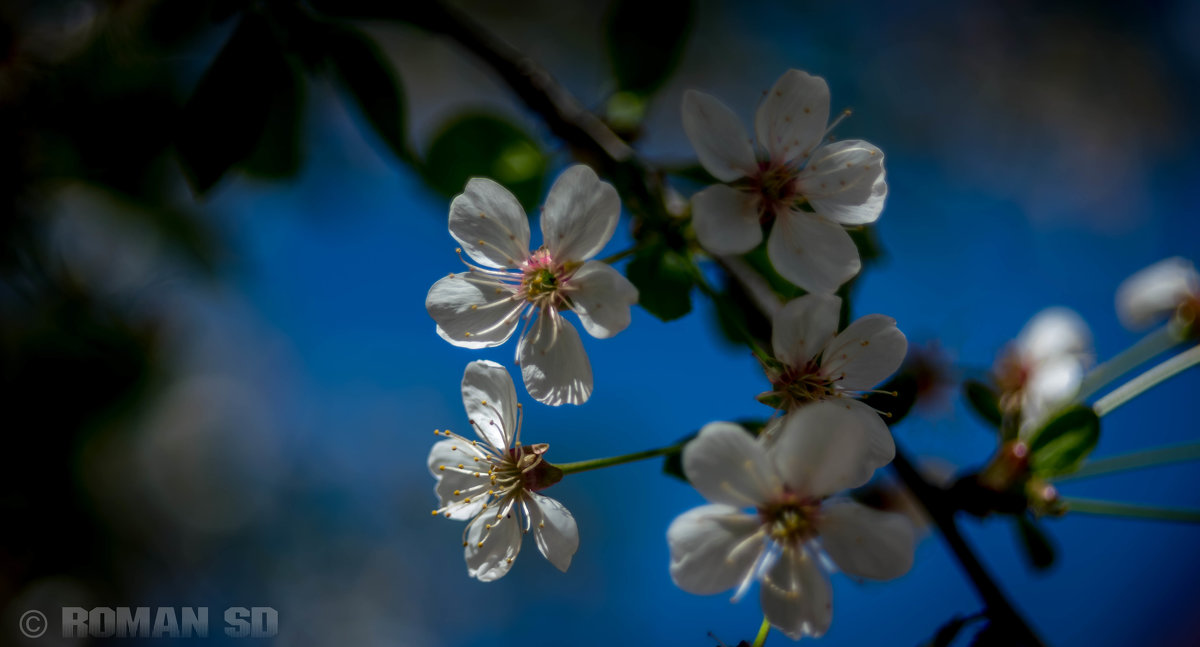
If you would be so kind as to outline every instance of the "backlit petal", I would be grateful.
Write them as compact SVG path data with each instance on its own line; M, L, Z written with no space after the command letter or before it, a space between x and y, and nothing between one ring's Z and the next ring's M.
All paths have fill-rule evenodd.
M808 200L818 214L840 224L850 226L868 224L876 221L881 213L887 193L882 151L872 145L860 140L844 140L820 147L798 177L798 189Z
M826 349L821 363L822 373L837 381L837 386L848 391L860 391L874 387L894 373L900 366L907 352L907 341L893 318L873 313L860 318L852 323L835 338Z
M600 180L592 169L584 165L574 165L560 175L549 192L542 214L541 226L546 247L556 262L579 261L591 258L607 244L616 227L620 212L620 201L616 190L609 184Z
M763 100L756 113L755 128L759 143L769 152L773 162L788 161L813 153L823 137L828 122L830 99L828 87L824 79L793 69L785 73L776 83Z
M847 499L826 501L822 506L818 526L823 548L840 570L852 576L880 580L894 579L908 572L913 565L915 548L915 533L911 522L903 515L875 510Z
M580 539L576 523L570 512L557 500L532 492L528 492L531 524L538 548L548 561L561 571L565 572L578 548Z
M806 635L816 637L823 635L828 630L832 616L832 592L828 578L810 551L801 546L791 546L784 550L780 558L767 573L761 584L760 599L763 611L769 623L795 641Z
M497 268L516 268L529 257L530 230L526 214L512 193L494 181L484 178L471 178L463 193L455 197L451 204L449 223L450 233L474 261L486 267Z
M757 170L757 165L749 137L737 116L724 104L710 95L689 89L684 95L682 106L682 120L684 129L696 152L701 165L714 177L723 182L731 182L739 178L753 175Z
M473 361L466 366L462 383L463 402L469 420L479 435L496 448L502 451L509 448L516 430L517 410L517 399L513 382L506 368L493 361Z
M762 539L752 540L753 535L762 527L756 515L744 513L735 507L718 504L710 504L687 511L673 521L667 531L667 538L671 556L670 574L675 584L688 593L706 595L732 589L747 575L763 548Z
M427 311L437 324L437 334L455 346L470 348L480 348L496 346L505 342L517 328L525 302L514 298L514 290L509 286L477 273L465 272L438 279L428 292L425 304Z
M759 209L760 199L758 195L718 184L709 187L695 194L692 199L693 226L701 246L712 253L722 255L745 253L757 246L762 240Z
M840 225L811 213L793 210L780 215L777 219L768 240L768 255L774 267L783 277L810 292L830 294L858 273L861 265L857 249L849 235Z
M836 335L842 300L837 296L822 294L808 294L792 300L782 307L774 318L772 326L772 345L776 358L792 367L802 367L817 356L820 352Z
M606 263L598 261L587 261L561 288L571 297L573 311L579 316L586 331L595 338L607 338L619 333L629 325L631 318L631 306L638 301L638 291L622 274Z
M768 501L779 491L780 483L766 454L756 439L738 425L726 422L714 422L705 426L697 437L686 445L683 451L683 468L690 482L708 501L743 507L756 507Z
M518 351L518 357L527 390L534 399L547 405L581 404L589 398L593 387L592 370L577 330L556 311L551 309L540 314L531 331L521 341Z

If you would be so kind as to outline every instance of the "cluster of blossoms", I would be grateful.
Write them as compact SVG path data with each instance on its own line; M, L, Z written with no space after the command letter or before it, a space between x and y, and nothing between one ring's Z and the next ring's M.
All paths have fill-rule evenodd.
M683 450L683 472L710 504L684 513L669 526L670 574L681 589L701 595L734 588L736 601L758 580L763 611L770 623L792 638L823 635L833 614L828 572L834 565L852 576L884 580L907 573L913 561L914 529L905 516L876 511L834 495L865 484L895 453L895 444L879 413L860 400L901 365L908 343L892 318L868 314L838 332L841 299L831 294L857 274L861 261L845 227L869 224L879 217L887 191L880 150L862 141L828 142L829 92L824 80L793 69L777 82L758 110L755 127L762 153L758 157L732 111L708 95L689 91L683 101L683 126L705 168L722 183L702 190L691 200L692 224L700 245L713 255L743 254L762 242L762 226L771 227L766 251L779 274L810 292L782 307L773 320L773 357L761 359L772 389L758 398L780 412L757 438L731 423L710 423ZM541 214L542 246L531 252L529 220L512 193L489 179L473 178L451 204L448 227L467 270L440 278L427 293L426 307L443 339L458 347L483 348L503 344L520 328L516 353L527 392L547 405L584 404L594 390L591 367L576 329L563 315L572 310L592 337L609 338L626 328L639 293L623 275L595 257L612 237L621 212L618 193L586 166L569 167L552 186ZM543 556L565 572L580 544L576 521L561 503L539 492L562 479L565 471L544 460L549 446L520 444L521 408L507 370L494 362L476 361L467 366L461 386L472 435L442 431L427 460L440 506L432 514L466 522L462 538L469 575L488 582L507 574L526 534L532 533Z
M1074 311L1061 307L1052 307L1041 311L1028 321L1017 337L998 357L993 368L993 377L1000 394L1000 409L1006 415L1016 416L1022 435L1027 435L1059 407L1075 398L1079 390L1085 370L1092 364L1093 356L1091 334L1086 322Z

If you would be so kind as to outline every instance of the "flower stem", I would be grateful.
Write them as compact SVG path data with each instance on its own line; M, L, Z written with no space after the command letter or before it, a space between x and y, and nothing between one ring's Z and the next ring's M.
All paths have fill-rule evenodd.
M1175 522L1200 523L1200 510L1192 510L1176 508L1147 506L1141 505L1098 500L1063 497L1062 502L1066 504L1069 512L1088 514Z
M597 259L601 262L611 265L637 252L640 246L637 245L615 253L601 259Z
M1165 326L1141 338L1131 346L1085 375L1080 386L1079 399L1084 400L1097 392L1116 379L1145 362L1180 343L1183 339L1169 326Z
M1132 470L1200 459L1200 442L1175 445L1145 450L1124 455L1090 461L1073 473L1067 474L1051 479L1056 483L1100 476Z
M763 647L766 641L771 626L765 615L764 617L758 633L752 647Z
M1098 416L1102 417L1149 389L1171 377L1187 369L1200 363L1200 344L1173 357L1150 369L1114 390L1094 403L1093 408Z
M673 445L619 456L595 459L555 465L562 471L564 475L603 468L655 457L681 452L687 441Z

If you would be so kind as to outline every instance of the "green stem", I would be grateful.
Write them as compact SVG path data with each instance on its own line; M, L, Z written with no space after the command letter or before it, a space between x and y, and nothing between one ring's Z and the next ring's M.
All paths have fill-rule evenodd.
M763 647L770 630L770 624L767 618L764 616L763 621L752 647Z
M1187 369L1200 363L1200 344L1173 357L1150 369L1114 390L1094 403L1093 408L1098 416L1103 417L1128 401L1169 378Z
M598 260L607 264L613 264L639 251L640 245L636 245Z
M1175 508L1157 507L1097 500L1063 497L1062 502L1066 504L1069 512L1098 515L1165 521L1193 523L1200 523L1200 511Z
M1090 461L1075 472L1051 479L1057 483L1082 479L1173 463L1200 460L1200 443L1186 443L1177 445L1150 449L1119 456Z
M693 262L691 266L693 279L700 291L708 297L718 309L722 307L730 307L725 304L725 297L711 285L698 267ZM774 359L772 354L767 352L758 342L746 327L738 321L731 318L730 322L735 325L747 345L755 356L762 361L766 362Z
M555 465L562 471L564 475L597 469L680 452L686 444L686 441L671 446L623 455Z
M1081 383L1078 397L1080 401L1087 399L1116 379L1145 362L1180 343L1182 339L1167 325L1141 338L1131 346L1085 375Z

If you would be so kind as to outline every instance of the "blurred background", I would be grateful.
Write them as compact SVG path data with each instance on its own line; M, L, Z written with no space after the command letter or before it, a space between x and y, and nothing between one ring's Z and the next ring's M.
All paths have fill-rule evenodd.
M530 539L509 575L489 585L467 578L458 523L429 516L436 500L425 462L436 428L468 432L458 388L467 361L484 358L512 365L513 345L473 352L441 342L422 303L430 284L460 266L446 227L449 199L470 175L488 175L512 188L532 213L573 153L485 66L457 43L408 23L403 10L322 13L334 3L75 1L4 2L0 16L0 452L0 644L22 644L16 620L24 610L80 606L271 606L279 612L279 645L713 645L753 638L762 616L756 601L687 595L670 582L665 531L673 518L703 499L654 460L571 476L547 492L573 511L583 540L568 574L542 560ZM1200 260L1200 84L1200 4L1067 2L597 3L457 2L454 6L537 62L636 146L648 163L674 169L693 163L678 115L682 93L692 87L718 96L750 125L759 97L790 67L825 77L836 109L853 108L837 135L868 140L885 151L890 193L874 235L881 251L856 284L855 312L893 315L913 345L931 350L944 379L979 378L1032 315L1051 304L1076 309L1090 324L1099 361L1139 339L1116 321L1112 295L1124 277L1168 255ZM964 529L1022 612L1052 645L1196 645L1200 526L1073 515L1042 524L1058 553L1049 570L1028 566L1007 519L964 520ZM753 399L768 386L751 353L727 342L698 292L691 312L666 324L637 307L630 328L610 340L586 338L596 389L583 407L545 408L526 396L524 440L550 443L549 461L568 462L668 445L711 421L765 417L771 412ZM974 592L936 536L928 536L908 577L881 585L834 576L834 621L826 645L918 645L950 618L979 610ZM1194 369L1106 417L1096 457L1197 439ZM950 471L979 467L996 443L951 384L893 429L900 444ZM1062 486L1068 495L1196 507L1200 472L1186 463ZM630 247L631 229L623 223L605 254ZM667 176L685 197L699 185ZM69 643L51 633L31 644Z

